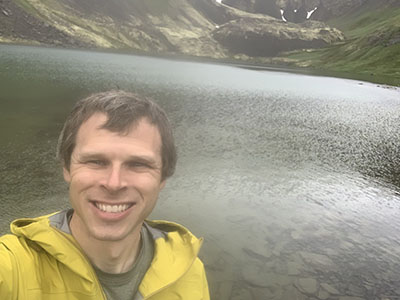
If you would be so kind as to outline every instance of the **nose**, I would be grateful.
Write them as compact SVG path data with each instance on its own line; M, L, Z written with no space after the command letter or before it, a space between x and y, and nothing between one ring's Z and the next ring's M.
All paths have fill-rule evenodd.
M108 170L102 184L106 190L107 189L110 192L114 193L119 191L125 188L126 186L126 180L124 179L122 167L118 165L111 165Z

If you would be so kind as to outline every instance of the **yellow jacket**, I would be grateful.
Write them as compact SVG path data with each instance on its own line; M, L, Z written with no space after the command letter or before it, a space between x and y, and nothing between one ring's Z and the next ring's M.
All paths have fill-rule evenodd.
M0 238L0 299L9 300L67 300L100 300L106 298L93 269L85 256L80 250L73 237L49 225L49 215L33 219L21 219L14 221L11 225L12 234L5 235ZM153 260L139 287L139 292L135 300L209 300L208 287L203 264L197 256L203 240L198 239L182 226L174 223L163 221L146 221L154 238L155 247Z

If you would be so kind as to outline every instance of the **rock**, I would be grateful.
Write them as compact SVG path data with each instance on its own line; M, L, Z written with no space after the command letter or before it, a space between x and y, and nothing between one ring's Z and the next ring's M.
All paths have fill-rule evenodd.
M245 11L253 13L255 12L254 8L256 1L257 0L224 0L223 3L232 7Z
M268 282L268 278L261 276L261 268L259 265L249 264L242 269L242 272L243 280L252 286L264 287L268 287L271 283Z
M308 297L301 293L299 290L292 286L290 286L284 290L281 299L284 300L304 300L308 299ZM244 297L243 300L245 299Z
M330 294L335 295L339 295L340 293L337 289L330 285L326 283L322 283L320 284L321 288L322 288Z
M340 16L353 9L360 7L367 1L365 0L334 0L336 1L328 0L223 0L224 3L233 7L249 12L269 15L280 19L280 13L279 9L283 9L286 13L286 19L291 22L305 21L307 16L303 13L313 10L316 6L319 9L310 17L314 20L321 20L325 21L334 16Z
M284 260L280 259L276 259L274 260L273 261L273 271L278 274L288 274L288 271L287 264Z
M318 285L317 281L313 278L299 278L295 280L295 285L299 290L301 292L307 294L312 295L316 293L318 289Z
M257 244L253 244L251 249L246 247L243 248L243 251L249 256L258 260L263 261L265 262L272 254L269 250L267 244L263 245Z
M297 11L302 10L309 11L317 7L317 11L312 15L312 19L317 20L323 20L325 21L332 17L336 16L340 16L344 14L350 10L361 6L364 3L368 1L364 0L334 0L336 1L328 0L303 0L305 1L297 0L276 0L277 5L287 11L290 10L292 11L297 10ZM263 1L259 0L257 1Z
M330 268L334 268L335 266L334 262L328 257L325 255L318 254L309 252L303 252L300 252L301 257L302 257L306 264L311 264L315 266L325 267L323 268L325 269L326 267Z
M281 240L277 241L274 245L273 250L272 248L272 252L275 256L280 257L282 252L285 248L287 242L283 240Z
M281 287L277 286L273 287L267 288L254 288L251 290L252 296L253 297L249 299L259 300L260 299L283 299L282 296L283 291ZM245 298L241 299L244 300Z
M298 4L291 4L290 2L284 7L283 8L283 18L289 22L297 23L301 23L307 20L307 11L305 7L302 3Z
M258 264L247 264L242 270L242 276L244 281L251 286L255 287L268 288L275 288L281 286L286 286L292 284L292 280L290 277L270 272Z
M253 298L249 290L244 288L238 291L234 291L229 298L225 298L225 299L236 300L241 300L246 299L250 300L253 299ZM224 299L222 298L216 298L219 299Z
M212 34L214 38L233 53L240 53L251 56L262 57L274 56L283 51L307 48L319 48L344 39L343 33L336 29L327 26L319 22L308 21L306 25L302 26L297 24L287 23L268 16L253 15L255 16L248 16L228 22L215 29Z
M10 14L7 10L3 9L1 10L4 15L8 17Z
M343 296L338 298L340 299L338 300L366 300L366 299L358 297L347 296Z
M326 291L322 289L319 290L317 295L318 299L325 300L329 298L330 296L330 294Z
M351 283L348 286L348 291L347 293L353 296L360 296L364 295L365 291L365 288L361 286L357 286Z
M224 282L214 282L214 290L215 288L214 294L215 292L214 297L217 299L230 299L233 285L233 281L226 281Z
M252 13L266 14L267 15L280 19L281 17L280 12L280 8L275 1L255 0L224 0L224 4L226 4L239 9L245 11Z
M301 273L300 270L302 269L302 265L298 263L294 262L288 262L287 265L288 271L288 275L292 275L291 276L295 275L299 275Z

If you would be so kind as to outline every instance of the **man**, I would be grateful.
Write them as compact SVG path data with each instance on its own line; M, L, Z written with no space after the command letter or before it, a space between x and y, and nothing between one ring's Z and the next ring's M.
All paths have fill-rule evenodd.
M62 162L64 178L69 185L69 197L72 209L37 218L15 220L10 227L13 234L0 237L0 299L34 300L39 299L94 299L165 300L182 299L186 300L209 299L208 288L203 265L197 255L202 242L180 225L164 221L149 221L145 220L154 208L160 191L164 187L167 178L173 174L176 162L176 152L170 125L164 112L155 103L132 94L120 91L111 91L92 95L78 102L67 119L59 139L58 155Z

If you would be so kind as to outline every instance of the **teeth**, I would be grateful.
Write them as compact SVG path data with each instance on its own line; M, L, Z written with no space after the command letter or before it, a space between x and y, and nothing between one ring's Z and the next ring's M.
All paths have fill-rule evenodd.
M118 213L122 212L126 210L131 206L127 204L119 205L107 205L99 203L95 203L96 207L100 209L102 211L112 213Z

